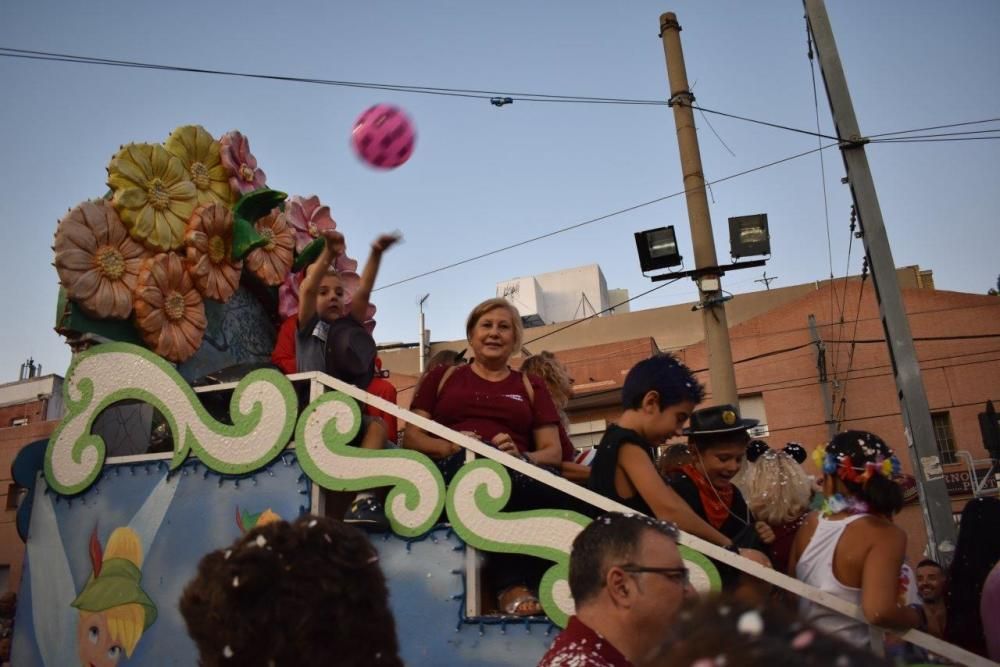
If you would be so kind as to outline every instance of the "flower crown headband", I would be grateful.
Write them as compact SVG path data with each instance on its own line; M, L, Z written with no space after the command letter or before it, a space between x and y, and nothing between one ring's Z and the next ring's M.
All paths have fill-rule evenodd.
M891 479L901 473L901 465L899 459L892 453L887 457L879 454L874 461L867 461L864 466L853 466L851 458L847 453L836 453L827 451L827 445L820 445L813 452L813 459L817 467L821 469L824 474L835 475L844 481L863 485L875 474L879 474L887 479Z

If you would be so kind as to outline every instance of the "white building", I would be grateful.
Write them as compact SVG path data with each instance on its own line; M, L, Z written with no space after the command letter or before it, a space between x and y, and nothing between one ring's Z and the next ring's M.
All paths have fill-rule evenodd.
M602 316L629 311L627 289L608 290L605 279L599 265L591 264L575 268L531 276L513 278L496 285L496 296L505 298L518 308L526 327L530 327L575 320L595 315Z

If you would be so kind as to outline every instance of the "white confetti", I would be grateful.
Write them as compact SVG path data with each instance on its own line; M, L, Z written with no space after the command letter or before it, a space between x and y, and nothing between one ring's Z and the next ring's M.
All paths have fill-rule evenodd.
M758 636L764 631L764 622L759 612L755 610L750 610L742 614L739 619L737 625L737 629L739 633L754 636Z

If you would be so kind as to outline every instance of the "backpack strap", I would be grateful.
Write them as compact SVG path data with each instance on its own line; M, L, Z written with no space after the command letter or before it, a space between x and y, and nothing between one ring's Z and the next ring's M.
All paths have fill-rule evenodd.
M450 378L458 368L458 366L450 366L442 375L436 390L436 395L440 395L441 390L445 384Z
M534 389L530 381L527 373L519 371L522 377L523 384L529 399L529 404L533 406L534 400Z

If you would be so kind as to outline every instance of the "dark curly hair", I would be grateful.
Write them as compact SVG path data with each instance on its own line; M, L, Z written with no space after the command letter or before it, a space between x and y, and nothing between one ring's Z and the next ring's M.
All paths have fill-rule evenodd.
M864 650L852 646L834 636L825 634L806 625L781 606L753 607L738 599L707 597L682 610L674 627L665 639L658 665L724 665L728 667L774 667L788 665L811 667L839 667L846 664L855 667L889 667L892 663Z
M868 464L889 460L895 461L894 451L878 436L870 432L855 430L850 430L836 434L826 448L827 456L839 461L846 457L846 464L855 471L864 471ZM875 473L870 475L865 481L851 481L838 474L841 481L851 494L867 503L873 512L890 517L902 510L904 500L902 486L882 474Z
M179 607L200 655L199 664L206 667L239 665L245 667L276 665L317 666L334 664L348 666L401 666L394 620L388 605L388 593L375 550L362 531L329 518L306 515L291 523L281 521L254 528L227 549L211 552L200 561L196 577L185 587Z

